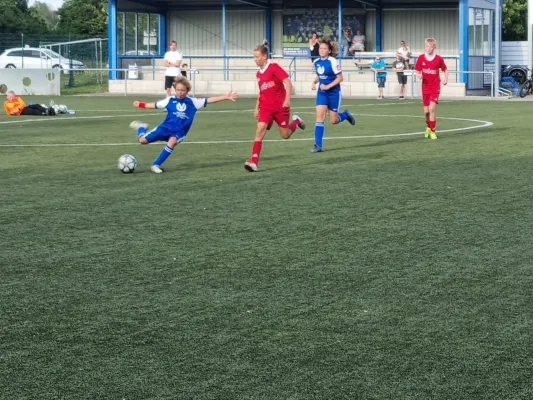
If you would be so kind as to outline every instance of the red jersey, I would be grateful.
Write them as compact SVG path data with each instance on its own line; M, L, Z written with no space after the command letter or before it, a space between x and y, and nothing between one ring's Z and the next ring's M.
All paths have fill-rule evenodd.
M427 93L436 91L440 91L440 71L446 71L447 67L443 59L440 55L435 54L432 60L428 60L426 54L423 54L418 57L414 70L422 72L422 93Z
M266 66L258 71L256 75L259 87L259 108L265 110L277 110L281 109L286 97L286 89L283 81L289 77L286 71L276 63L267 62Z

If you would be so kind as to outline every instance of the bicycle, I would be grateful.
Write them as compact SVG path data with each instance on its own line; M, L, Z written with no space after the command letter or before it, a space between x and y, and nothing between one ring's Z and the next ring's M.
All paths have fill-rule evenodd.
M533 74L531 74L531 70L528 68L526 68L527 71L529 76L524 83L521 89L520 90L519 95L522 99L528 95L533 93Z

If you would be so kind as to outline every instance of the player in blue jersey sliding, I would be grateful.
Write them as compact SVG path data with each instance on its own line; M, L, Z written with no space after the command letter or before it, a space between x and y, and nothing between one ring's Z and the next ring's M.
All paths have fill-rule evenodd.
M183 76L177 76L174 80L173 86L175 90L176 95L154 103L148 103L136 101L132 104L136 107L150 109L166 109L167 115L164 121L155 128L147 132L148 125L139 121L133 121L130 125L137 133L139 143L143 144L147 144L158 141L166 141L167 143L159 155L154 161L151 167L151 171L155 173L159 173L163 172L161 166L173 151L174 147L183 141L191 127L197 111L209 104L227 100L235 101L238 98L237 93L231 92L225 95L206 98L192 98L188 96L191 86L190 82Z
M348 110L341 112L339 110L341 103L341 88L340 84L343 80L342 71L341 67L334 57L337 55L336 45L328 40L323 40L319 47L319 52L320 58L314 61L314 67L317 75L312 85L312 90L317 90L316 105L315 142L312 152L315 153L322 152L323 147L324 123L326 117L326 113L329 109L330 122L334 125L346 120L351 124L355 126L355 119Z

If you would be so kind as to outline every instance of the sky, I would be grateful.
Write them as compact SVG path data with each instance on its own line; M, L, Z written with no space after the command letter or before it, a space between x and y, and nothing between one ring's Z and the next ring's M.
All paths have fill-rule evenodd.
M49 5L51 9L57 10L60 6L61 7L64 1L65 0L38 0L41 2L45 3ZM35 1L36 0L31 0L27 3L31 6Z

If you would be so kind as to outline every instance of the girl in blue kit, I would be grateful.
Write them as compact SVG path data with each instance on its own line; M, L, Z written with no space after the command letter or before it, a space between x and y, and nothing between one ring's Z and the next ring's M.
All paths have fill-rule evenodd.
M158 173L164 172L160 167L172 152L175 146L183 141L192 125L196 112L208 104L214 103L226 100L236 101L237 97L236 92L230 92L223 96L218 96L206 98L192 98L188 96L191 86L190 82L183 76L177 76L174 80L173 86L175 90L175 95L154 103L148 103L136 101L132 104L136 107L150 109L166 109L167 115L164 121L152 130L147 132L148 125L139 121L133 121L130 125L137 133L139 143L146 144L158 141L167 141L166 145L153 163L151 168L151 172Z
M338 124L346 119L350 124L355 125L355 119L348 110L341 112L339 110L341 103L341 88L340 84L343 80L342 71L341 67L335 57L337 53L336 45L327 40L323 40L319 47L319 52L320 58L314 61L314 67L317 75L312 85L312 90L317 90L316 105L315 142L312 152L315 153L322 152L323 147L324 123L327 111L329 110L330 120L331 124Z

